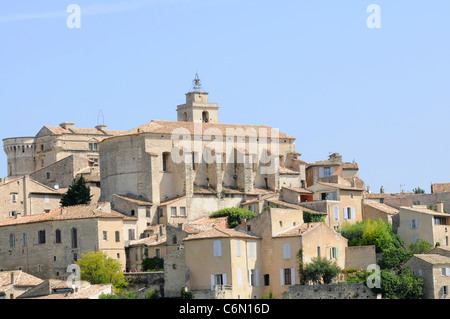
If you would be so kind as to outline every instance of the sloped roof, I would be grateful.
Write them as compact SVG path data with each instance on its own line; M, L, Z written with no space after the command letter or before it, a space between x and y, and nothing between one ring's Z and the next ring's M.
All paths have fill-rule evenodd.
M19 286L26 287L36 286L44 281L39 278L22 271L23 270L14 270L10 271L0 271L0 292L5 292L15 286ZM15 275L14 276L14 281L15 282L11 283L11 274Z
M258 239L262 239L255 235L250 234L250 233L235 229L219 228L214 227L206 231L203 231L196 234L192 234L187 237L183 239L184 241L204 239L221 238L235 238Z
M302 223L302 224L291 227L290 228L277 233L272 236L274 237L280 238L283 237L295 237L302 236L308 232L316 228L322 224L318 222L319 223Z
M174 133L176 129L182 129L186 130L191 134L197 134L196 128L201 124L201 134L204 134L206 130L211 129L217 130L221 133L223 137L227 136L227 131L233 133L233 136L244 137L259 137L259 133L265 134L264 137L270 137L272 128L266 125L249 125L229 124L207 123L200 123L177 121L168 121L152 120L152 121L128 131L122 132L119 136L145 133L156 134L170 134ZM295 138L293 137L278 131L278 139L290 139L295 140Z

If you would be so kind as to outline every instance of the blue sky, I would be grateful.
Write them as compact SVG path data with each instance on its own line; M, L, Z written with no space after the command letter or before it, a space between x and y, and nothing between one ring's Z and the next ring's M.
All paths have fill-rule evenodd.
M75 122L76 127L93 127L97 124L99 109L103 111L105 124L111 129L128 130L155 119L176 120L176 105L183 104L195 73L199 75L211 101L220 104L220 123L267 124L297 138L296 147L303 160L310 162L326 159L330 153L339 152L345 161L357 161L360 166L360 176L374 192L383 186L387 192L409 191L418 186L430 193L430 183L450 182L446 167L450 160L448 133L450 113L450 42L449 1L319 0L315 1L213 0L107 0L36 1L22 0L0 2L0 96L1 114L0 137L34 136L43 125L57 125L65 121ZM81 29L68 29L66 8L73 2L81 7ZM368 29L366 8L373 3L381 7L381 29ZM6 176L6 154L0 154L0 176Z

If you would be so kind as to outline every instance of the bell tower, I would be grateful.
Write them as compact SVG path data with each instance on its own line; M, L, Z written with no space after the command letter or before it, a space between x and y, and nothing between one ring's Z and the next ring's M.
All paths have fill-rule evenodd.
M218 104L208 102L208 92L203 91L200 79L199 78L197 73L193 81L193 86L190 92L186 93L186 103L181 105L177 105L177 121L192 122L215 123L219 123L218 114Z

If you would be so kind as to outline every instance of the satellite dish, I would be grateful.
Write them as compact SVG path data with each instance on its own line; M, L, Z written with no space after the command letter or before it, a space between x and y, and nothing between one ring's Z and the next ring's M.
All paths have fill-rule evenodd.
M58 190L60 187L58 183L54 185L54 189Z

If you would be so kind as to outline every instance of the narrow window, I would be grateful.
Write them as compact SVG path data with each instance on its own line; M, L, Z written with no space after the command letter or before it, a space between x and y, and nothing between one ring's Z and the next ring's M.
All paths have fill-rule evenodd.
M107 231L103 231L103 240L107 241Z
M207 111L203 111L202 114L202 122L204 123L208 123L209 121L209 115Z
M76 248L78 247L77 242L77 230L76 228L72 228L71 232L72 238L72 248Z
M180 207L180 216L186 216L186 208L184 207Z
M177 208L175 207L171 207L171 216L176 216L177 214Z
M169 171L169 165L170 153L166 152L165 151L162 155L163 167L163 171L165 172Z
M58 228L55 232L55 242L57 243L61 243L61 232Z
M120 242L120 232L119 231L115 231L115 240L116 242Z
M14 234L10 234L10 247L15 247L15 236Z
M214 250L213 253L214 257L218 257L222 256L222 241L220 240L215 240L213 243Z

